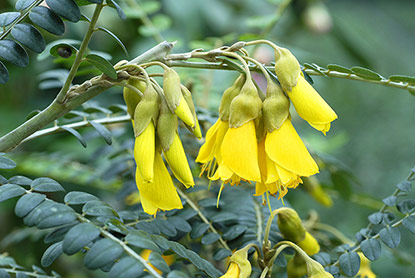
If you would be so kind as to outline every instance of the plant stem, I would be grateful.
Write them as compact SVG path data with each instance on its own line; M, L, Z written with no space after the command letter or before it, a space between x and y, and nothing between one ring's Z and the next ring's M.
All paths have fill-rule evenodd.
M100 14L103 8L103 4L97 4L96 6L87 31L81 44L79 50L77 54L70 70L67 78L63 86L58 94L56 98L56 103L63 104L67 93L76 74L82 61L82 59L88 46L90 41Z

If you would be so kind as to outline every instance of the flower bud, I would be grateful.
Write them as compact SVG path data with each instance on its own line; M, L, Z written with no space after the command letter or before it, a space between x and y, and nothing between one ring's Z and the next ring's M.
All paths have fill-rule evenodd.
M262 102L258 94L257 88L251 79L245 80L245 82L238 96L233 99L230 106L230 119L229 117L230 128L235 128L239 127L248 122L257 118L261 110L262 106Z
M305 261L302 256L297 253L296 253L292 259L288 262L287 267L287 274L288 278L297 278L305 276L307 273L307 266Z
M316 254L320 251L320 247L316 239L308 232L306 232L305 237L302 241L298 242L297 241L297 245L303 249L307 254L311 256Z
M263 113L264 123L266 131L271 132L275 130L280 128L284 122L289 116L289 110L290 104L289 100L285 95L282 90L280 86L273 82L269 82L267 86L267 96L263 103L263 110L262 108Z
M170 68L166 68L164 72L164 84L163 84L167 105L171 111L177 115L185 124L191 127L195 127L195 123L193 115L189 107L182 94L181 87L180 78L178 74L174 70Z
M276 54L277 59L275 65L275 72L282 87L285 92L290 92L295 85L296 87L301 71L300 64L296 58L288 49L284 48L279 48L279 50Z
M123 90L123 97L127 107L127 111L129 115L130 115L132 119L134 116L134 112L137 105L141 99L141 97L138 93L133 90L129 88L125 87ZM133 86L143 93L145 91L146 87L146 86L145 82L137 79L130 78L127 83L128 84Z
M168 151L173 142L176 131L177 131L178 123L177 115L174 114L169 110L165 101L162 101L160 109L160 112L157 123L157 133L160 140L161 146L164 152Z
M134 114L134 129L135 137L138 137L146 128L151 120L156 126L157 116L158 118L160 99L153 86L148 86L144 92L143 97L137 105Z
M192 113L195 124L195 126L193 127L185 126L199 139L203 138L202 137L202 135L199 123L197 117L194 104L192 98L191 92L186 87L182 85L181 87L183 96L186 101L186 102Z
M245 82L245 75L241 74L235 81L232 86L225 90L223 94L219 108L219 112L220 118L223 121L229 121L229 117L230 111L229 109L232 101L240 92Z
M322 265L316 261L310 258L306 260L307 268L307 277L310 278L333 278L332 274L331 274L328 272L326 272Z
M279 209L278 214L278 219L277 221L280 231L286 240L287 239L296 243L300 242L305 239L306 231L302 224L301 220L299 216L296 211L290 208L286 207Z

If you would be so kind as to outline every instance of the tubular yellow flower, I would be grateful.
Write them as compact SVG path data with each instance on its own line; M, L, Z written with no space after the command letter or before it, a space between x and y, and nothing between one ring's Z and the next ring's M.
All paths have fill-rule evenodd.
M220 276L220 278L239 278L240 271L239 266L235 263L233 263L231 262L227 271L224 275Z
M243 179L254 181L261 181L261 178L258 163L258 153L254 120L251 120L237 128L229 128L224 137L221 147L221 153L224 164L237 175Z
M303 249L309 256L317 254L320 250L320 247L316 239L308 232L306 232L305 237L302 241L298 242L297 245Z
M164 210L180 209L183 208L180 198L178 194L168 171L159 152L156 152L154 162L154 177L153 182L146 182L141 175L140 171L137 168L136 175L136 183L139 191L142 204L144 211L149 214L155 215L159 209Z
M169 150L165 151L164 154L165 158L171 169L176 178L188 188L194 186L194 182L192 173L190 169L184 149L179 136L176 132L172 143Z
M287 171L300 176L310 176L319 172L318 167L306 148L293 126L289 117L282 125L280 128L267 133L265 140L265 147L267 155L280 167L277 168L279 176L285 175L287 180L291 180L293 176L286 173Z
M154 168L155 146L155 128L152 120L148 125L140 135L136 137L135 141L134 150L134 156L137 166L137 171L139 171L140 175L145 181L149 182L153 182L154 172Z
M358 252L357 254L359 255L360 259L360 266L359 271L355 277L366 278L376 278L376 274L372 271L370 265L370 261L364 256L362 252Z
M280 48L276 54L277 60L276 59L275 70L276 74L284 91L287 93L299 115L310 124L314 128L321 131L325 134L329 131L331 122L338 118L333 110L316 91L305 79L301 71L299 63L293 54L288 49Z

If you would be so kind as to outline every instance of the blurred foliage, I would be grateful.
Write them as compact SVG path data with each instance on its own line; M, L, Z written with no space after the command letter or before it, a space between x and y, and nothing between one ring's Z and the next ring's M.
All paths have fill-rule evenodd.
M337 64L347 67L359 66L372 69L384 76L415 74L414 1L360 1L252 0L202 1L180 0L173 1L131 0L119 0L119 4L124 9L127 20L121 21L115 9L105 9L99 20L99 25L117 36L121 44L106 31L95 33L89 48L108 59L114 64L121 59L132 59L162 40L177 41L174 52L183 52L199 47L207 49L241 40L265 38L292 50L302 63ZM316 202L303 190L290 191L284 202L295 208L303 218L317 214L320 222L334 226L352 240L368 222L367 217L378 211L383 205L380 200L392 193L395 184L402 180L414 163L415 151L415 99L408 91L379 85L328 77L312 76L315 87L340 116L326 137L315 133L293 112L293 118L302 138L324 163L324 171L316 177L333 199L333 205L329 210ZM79 131L87 144L86 150L68 133L54 134L22 144L10 157L18 164L16 168L0 172L7 179L20 174L31 178L50 177L62 184L67 192L76 191L88 192L95 195L119 212L130 209L136 213L140 205L128 207L124 199L136 190L133 175L135 167L132 154L133 138L132 129L126 124L118 123L106 126L112 134L112 145L108 145L94 128L84 128ZM26 68L17 68L6 63L11 79L4 85L0 85L0 134L5 134L23 122L31 111L45 108L56 95L73 60L50 56L47 51L38 55L28 50L30 62ZM0 203L0 254L6 252L27 269L41 261L42 255L52 241L45 244L42 239L49 231L25 227L20 219L14 216L15 199ZM178 72L186 85L192 88L193 96L205 131L216 118L216 111L223 91L231 84L236 75L232 72L179 68ZM166 214L169 218L179 214L191 225L192 231L174 231L167 229L166 237L175 240L181 239L186 248L199 251L204 242L216 242L209 258L215 267L224 270L224 265L217 262L230 254L221 248L217 238L201 220L187 204L185 210ZM383 248L383 256L372 264L372 269L382 277L392 276L411 277L414 270L414 242L408 230L401 229L400 250ZM255 204L266 214L269 210L252 197L253 189L244 184L244 189L226 188L222 194L220 212L235 213L232 202ZM64 277L102 277L100 273L80 268L84 255L62 256L48 270L55 270ZM50 48L58 41L78 47L86 28L87 22L73 23L65 20L65 32L61 38L45 32L41 32ZM224 214L224 222L213 222L223 236L237 224L247 228L242 233L244 237L227 239L232 250L247 241L258 239L242 218ZM214 206L218 185L213 183L211 191L206 191L206 179L196 179L196 190L188 195L198 200L207 216L219 215ZM87 104L109 110L116 115L123 115L123 109L110 108L112 104L123 104L121 88L112 88ZM193 162L200 144L190 137L187 131L181 129L183 143L194 173L198 175L199 167ZM100 72L84 62L74 83L78 84ZM262 62L267 63L273 59L273 52L258 46L255 57ZM89 107L82 107L74 118L58 120L60 125L83 120L83 112ZM0 12L13 11L16 0L0 1ZM138 213L146 221L153 223L154 230L164 221L165 215L161 213L155 220ZM103 118L108 111L87 110L90 120ZM340 243L321 235L319 239L327 249ZM47 197L62 203L63 193L47 193ZM83 14L92 14L92 6L85 6L81 8ZM401 215L391 202L387 211ZM121 230L99 220L97 225ZM371 223L379 224L377 215L369 219ZM394 241L383 240L387 246L393 247ZM138 219L124 219L127 226ZM272 200L274 209L281 205L278 201ZM256 205L245 205L246 210L252 210ZM151 228L143 232L151 234L157 233ZM228 222L225 216L238 220ZM253 211L240 211L250 216ZM128 58L123 49L123 44L128 51ZM60 69L49 74L50 69ZM202 237L201 242L192 239Z

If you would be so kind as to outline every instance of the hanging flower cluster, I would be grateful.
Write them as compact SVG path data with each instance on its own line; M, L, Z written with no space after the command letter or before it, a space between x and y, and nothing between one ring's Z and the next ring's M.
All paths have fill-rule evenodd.
M152 215L156 214L158 210L169 210L182 208L182 203L164 162L162 153L174 176L187 188L194 186L194 181L178 132L178 117L200 139L201 133L190 92L181 84L179 76L174 70L165 67L163 89L150 79L145 71L141 69L146 81L130 79L129 84L137 89L124 88L124 99L126 103L128 112L131 116L135 134L134 157L137 165L136 174L136 183L139 190L141 203L145 212ZM142 91L142 97L137 93Z
M329 131L331 122L337 118L336 114L331 108L305 79L297 60L288 49L276 47L276 58L275 71L280 84L275 83L265 71L264 74L267 79L267 85L266 96L261 98L261 93L253 82L247 66L245 75L241 75L230 88L224 91L219 110L220 116L216 123L208 130L205 143L201 148L196 161L203 164L201 173L206 172L209 179L214 180L220 179L224 184L238 185L241 180L256 183L256 195L262 195L267 192L274 196L278 193L279 198L283 197L287 192L289 188L295 188L302 182L301 177L309 177L319 172L318 166L308 151L292 124L289 111L290 99L300 116L316 129L321 131L325 134Z

